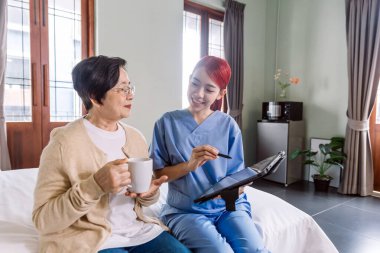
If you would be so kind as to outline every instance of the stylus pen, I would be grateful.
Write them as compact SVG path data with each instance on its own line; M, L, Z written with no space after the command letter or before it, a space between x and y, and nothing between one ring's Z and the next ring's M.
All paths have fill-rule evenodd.
M218 152L218 156L229 159L233 159L231 157L225 154L219 153Z

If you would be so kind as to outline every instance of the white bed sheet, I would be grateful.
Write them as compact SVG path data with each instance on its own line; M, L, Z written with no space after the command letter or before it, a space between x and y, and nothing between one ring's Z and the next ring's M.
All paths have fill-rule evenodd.
M246 187L248 198L253 208L254 219L261 229L265 244L272 253L332 253L339 252L311 216L298 209L277 197L259 190L250 187ZM37 169L21 169L23 170L4 171L0 172L0 252L34 253L38 252L38 236L31 219L31 215L33 203L33 192L37 174ZM146 210L147 214L158 214L162 205L165 201L167 189L167 185L164 185L161 190L161 196L158 203Z

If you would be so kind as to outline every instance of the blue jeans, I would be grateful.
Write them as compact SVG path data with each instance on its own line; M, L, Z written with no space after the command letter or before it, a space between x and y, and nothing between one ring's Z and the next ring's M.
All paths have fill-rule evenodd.
M173 236L167 232L160 233L160 235L148 242L140 245L129 247L117 248L105 249L98 252L99 253L190 253L192 252L188 249Z
M212 252L235 253L269 253L265 248L263 241L258 229L247 211L241 211L237 210L232 212L227 211L216 214L200 214L190 213L172 214L162 217L165 224L171 228L173 235L177 238L187 247L195 253L208 253Z

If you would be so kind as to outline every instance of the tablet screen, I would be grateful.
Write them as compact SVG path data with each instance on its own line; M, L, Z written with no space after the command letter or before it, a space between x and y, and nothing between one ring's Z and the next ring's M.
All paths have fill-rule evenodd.
M231 189L240 186L245 185L261 177L271 173L275 172L278 166L285 156L285 152L283 151L278 154L267 158L256 164L251 167L247 167L247 168L230 175L222 179L217 183L206 191L202 196L194 201L195 202L204 201L213 197L217 196L222 190L227 189Z

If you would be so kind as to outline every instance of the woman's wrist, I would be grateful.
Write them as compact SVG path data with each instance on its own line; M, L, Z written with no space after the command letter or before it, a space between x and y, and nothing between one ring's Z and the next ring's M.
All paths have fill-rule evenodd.
M190 162L188 161L184 163L185 167L184 165L184 170L188 173L190 173L192 170L190 166Z

